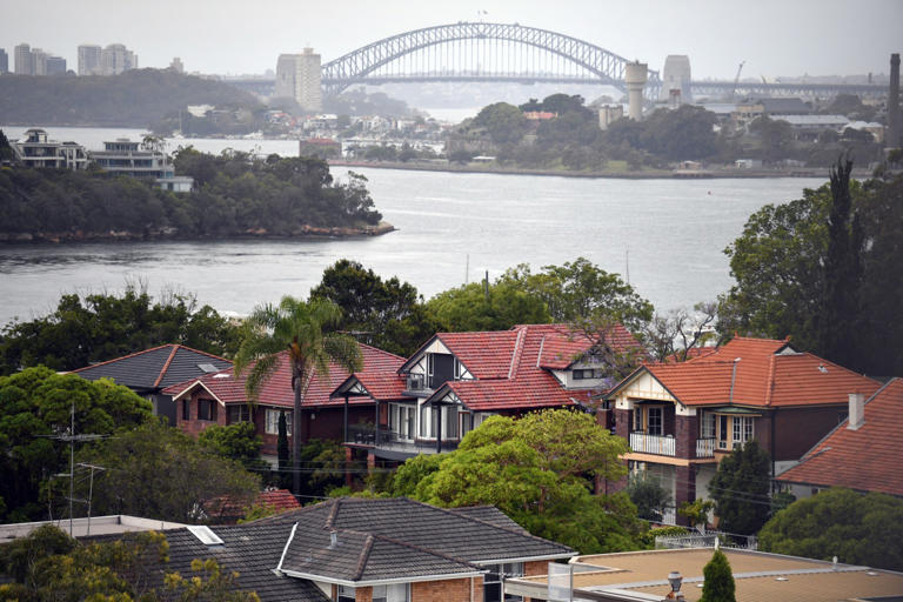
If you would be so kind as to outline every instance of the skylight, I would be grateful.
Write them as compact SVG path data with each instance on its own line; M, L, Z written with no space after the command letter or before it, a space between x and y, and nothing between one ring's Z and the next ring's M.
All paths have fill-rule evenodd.
M187 529L200 541L207 546L220 545L224 544L223 540L212 531L208 526L202 525L196 526L188 526Z

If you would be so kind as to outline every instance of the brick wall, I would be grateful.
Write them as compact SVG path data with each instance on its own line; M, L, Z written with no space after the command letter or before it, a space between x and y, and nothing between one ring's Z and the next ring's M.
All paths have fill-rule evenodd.
M689 458L691 459L696 457L696 442L698 435L698 416L683 416L679 415L675 417L675 428L674 433L676 440L676 457L681 458Z
M423 582L416 582L411 584L411 602L450 602L457 601L468 602L472 599L469 592L473 582L473 602L482 602L483 597L482 586L482 578L478 577L472 580L471 578ZM362 602L359 598L356 602Z

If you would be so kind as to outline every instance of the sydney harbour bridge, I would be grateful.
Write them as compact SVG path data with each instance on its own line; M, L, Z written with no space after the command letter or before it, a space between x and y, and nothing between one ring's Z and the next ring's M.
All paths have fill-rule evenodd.
M353 86L373 86L402 83L448 82L596 84L626 92L626 65L635 62L594 44L552 31L514 24L475 22L460 22L410 31L376 41L323 64L321 70L321 84L325 95L337 94ZM694 96L816 96L825 97L845 93L873 96L887 94L888 88L883 85L845 85L790 83L707 81L689 81L689 91ZM643 96L648 102L658 100L663 83L658 71L649 69ZM274 80L249 79L231 82L264 95L272 95Z

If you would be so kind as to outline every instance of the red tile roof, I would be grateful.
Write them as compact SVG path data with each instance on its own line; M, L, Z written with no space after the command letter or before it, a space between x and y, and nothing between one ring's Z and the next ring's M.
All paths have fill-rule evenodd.
M207 390L224 405L247 402L244 377L234 379L232 369L209 375L168 388L164 391L178 399L198 387L202 387ZM274 373L263 385L258 395L257 403L268 406L285 407L293 407L293 393L291 385L291 369L286 351L280 355L279 362ZM330 393L351 375L346 369L331 361L328 376L313 375L302 403L304 407L312 407L343 404L343 399L330 399ZM363 371L388 374L395 374L404 361L402 357L359 343L361 351Z
M600 391L589 389L565 389L550 370L565 370L591 348L594 341L561 324L517 325L507 334L514 335L514 339L498 337L494 348L491 343L492 339L486 335L495 333L459 333L460 337L454 341L454 347L448 344L449 349L464 361L458 354L459 349L471 350L479 346L481 359L493 366L493 370L471 370L478 380L450 381L435 393L433 398L441 397L449 389L472 411L496 411L516 409L534 409L571 405L588 400ZM638 347L637 340L619 325L611 343L618 351L629 351Z
M769 407L782 407L847 403L847 393L872 394L880 387L878 382L809 353L796 352L786 341L738 337L711 353L680 363L649 364L639 369L648 371L684 405L735 405ZM617 389L635 376L631 374Z
M838 486L863 491L872 491L902 496L902 439L904 435L902 424L902 380L898 378L889 383L864 404L864 422L856 431L848 428L849 422L845 421L806 454L800 463L777 477L778 481L827 487Z

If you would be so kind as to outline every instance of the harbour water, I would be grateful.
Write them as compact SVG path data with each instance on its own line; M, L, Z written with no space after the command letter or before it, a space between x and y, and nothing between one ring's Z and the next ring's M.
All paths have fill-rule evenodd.
M765 179L637 180L430 172L355 168L366 177L376 206L398 230L376 238L313 240L168 241L160 242L0 246L0 326L15 318L28 320L51 312L62 293L116 292L130 282L143 285L155 297L171 291L196 294L198 301L228 315L245 315L258 304L278 301L282 295L304 296L320 281L323 270L342 257L357 260L385 278L395 276L414 285L425 298L461 284L499 275L507 269L524 262L536 270L585 257L606 271L619 273L661 312L714 299L732 285L725 249L741 232L749 215L764 205L801 198L803 189L821 186L826 180L793 178ZM291 141L216 140L195 147L210 152L240 143L259 146L259 152L295 155L298 147ZM103 146L86 141L87 133L104 138L109 132L88 129L80 138L48 128L51 139L74 139L91 149ZM345 169L333 168L333 177L344 178ZM170 141L170 149L192 141Z

